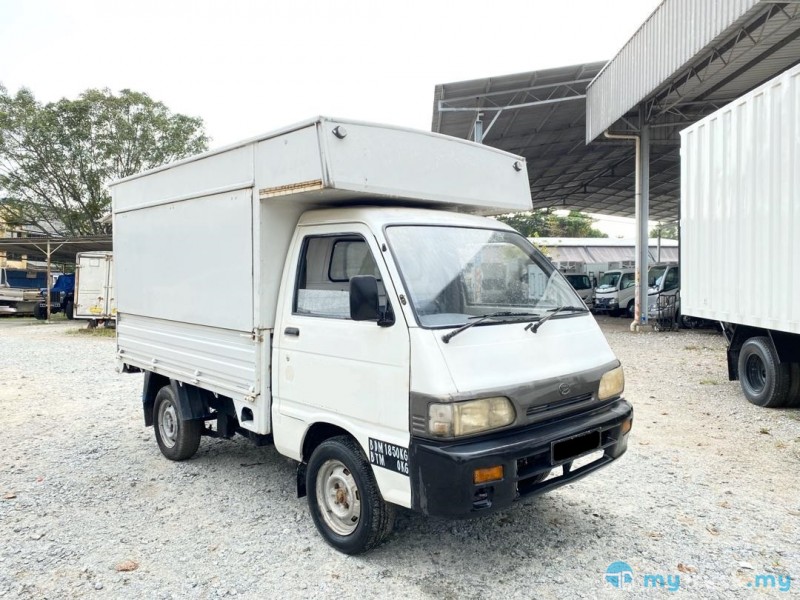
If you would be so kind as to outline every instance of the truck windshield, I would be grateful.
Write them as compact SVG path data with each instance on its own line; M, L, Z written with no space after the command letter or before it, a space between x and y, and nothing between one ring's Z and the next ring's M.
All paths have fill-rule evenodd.
M649 269L648 276L648 287L655 287L660 285L663 276L666 270L666 266L654 266Z
M583 307L582 301L561 274L523 237L516 232L441 226L392 226L387 228L387 237L411 303L421 327L459 327L478 315L502 313L504 319L513 319L517 313L521 317L541 316L558 307ZM577 312L566 312L557 316L574 316ZM497 320L488 320L484 324L494 324Z
M582 275L568 274L565 276L575 290L582 290L591 289L591 283L589 277L586 275Z
M620 272L606 272L601 278L599 282L598 287L605 287L616 288L618 282L620 277Z

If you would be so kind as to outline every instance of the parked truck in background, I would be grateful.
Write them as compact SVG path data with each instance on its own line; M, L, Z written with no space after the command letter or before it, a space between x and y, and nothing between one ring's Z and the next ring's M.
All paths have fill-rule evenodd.
M796 66L729 104L681 132L681 212L682 310L685 315L721 322L728 343L727 356L729 379L739 379L745 397L752 403L767 407L800 406L800 277L796 276L800 267L800 139L800 66Z
M590 278L587 274L571 273L565 273L564 275L567 280L572 286L590 310L594 307L595 289Z
M627 315L633 319L635 283L635 269L619 269L606 271L601 277L595 290L594 305L594 312L601 313L607 313L612 316Z
M76 267L74 316L78 319L88 319L91 326L95 326L99 323L109 323L115 321L117 308L114 287L114 261L113 252L107 251L90 251L76 254ZM164 268L162 263L158 268Z
M390 533L396 506L445 517L481 516L509 507L515 500L559 487L611 463L626 451L633 409L622 397L624 381L621 367L595 321L563 276L525 238L499 221L482 216L532 208L525 160L506 152L446 136L377 125L318 118L112 183L117 302L117 358L122 371L144 370L143 407L145 425L152 425L162 454L175 461L194 455L203 435L229 438L238 433L259 444L273 443L279 452L297 462L297 496L307 496L311 516L322 537L334 548L351 555L375 547Z
M654 264L648 268L648 318L657 329L677 329L680 325L680 267L676 264Z
M39 301L39 288L47 286L47 271L35 269L16 269L0 267L0 315L6 314L13 315L33 315Z
M74 303L75 273L63 274L58 276L55 283L50 290L50 311L51 315L63 312L68 319L73 319L74 313ZM34 317L40 320L48 319L47 310L48 310L47 295L47 287L42 287L39 292L39 299L34 311Z

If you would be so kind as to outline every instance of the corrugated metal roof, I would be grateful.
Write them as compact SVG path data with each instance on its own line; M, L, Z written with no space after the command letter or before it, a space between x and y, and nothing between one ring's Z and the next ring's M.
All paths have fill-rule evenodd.
M435 89L432 122L433 131L473 140L476 117L481 112L485 144L526 156L534 208L572 208L589 212L626 216L634 215L633 190L634 152L632 144L613 141L585 146L585 91L588 84L605 64L605 60L572 66L437 85ZM651 196L652 218L658 220L675 220L677 213L677 195L663 195L663 190L677 190L678 163L659 159L666 149L657 146L653 151Z
M704 108L696 103L715 103L711 110L737 97L800 60L798 6L796 2L780 3L770 0L664 0L620 51L587 88L587 143L595 139L642 103L649 100L648 121L682 107L692 113Z
M665 0L609 64L600 62L435 86L432 130L471 140L477 113L483 111L484 143L526 156L534 208L566 208L601 214L634 216L634 144L598 137L606 128L637 133L642 123L650 124L650 219L670 222L678 217L680 164L678 131L800 61L800 1L774 2L767 0Z

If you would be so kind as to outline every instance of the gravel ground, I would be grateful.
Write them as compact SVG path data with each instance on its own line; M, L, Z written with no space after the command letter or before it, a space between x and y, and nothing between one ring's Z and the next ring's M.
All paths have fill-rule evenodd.
M762 596L766 590L747 588L757 574L800 577L800 488L796 478L800 459L800 411L759 409L745 401L736 382L727 382L723 339L713 331L629 334L626 320L600 318L609 340L626 368L626 397L635 405L636 417L628 454L607 469L503 513L471 521L447 521L401 512L394 534L386 544L366 556L346 557L329 548L316 533L303 500L294 496L294 465L271 448L256 448L244 439L204 440L195 459L172 464L160 455L151 429L143 427L139 402L142 376L114 372L114 339L76 334L75 322L40 324L28 319L0 319L0 409L4 425L0 463L0 597L215 598L225 596L260 597L552 598L649 597L668 593L642 587L644 574L678 575L683 596L718 598ZM602 580L607 567L614 561L626 561L635 574L627 591L615 590Z

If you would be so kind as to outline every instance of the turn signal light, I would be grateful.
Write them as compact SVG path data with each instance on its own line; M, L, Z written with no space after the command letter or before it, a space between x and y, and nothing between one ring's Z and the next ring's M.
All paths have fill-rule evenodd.
M631 430L632 426L632 419L627 419L627 420L623 422L621 429L621 434L624 435L628 433Z
M504 474L504 470L502 465L496 466L486 468L474 469L473 480L475 484L479 484L501 480Z

